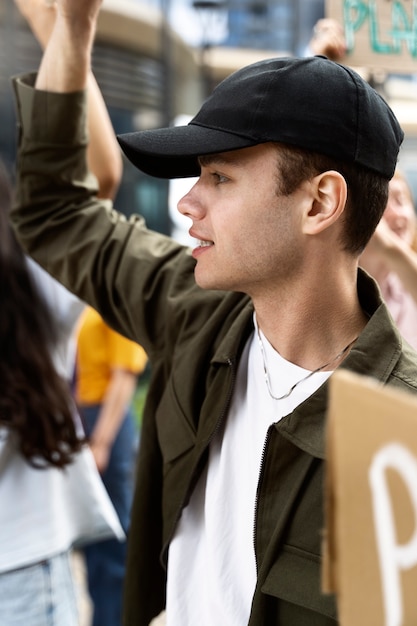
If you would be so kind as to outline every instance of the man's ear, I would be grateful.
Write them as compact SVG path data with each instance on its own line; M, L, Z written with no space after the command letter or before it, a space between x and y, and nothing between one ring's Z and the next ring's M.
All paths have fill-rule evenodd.
M333 170L329 170L318 175L310 181L310 190L312 200L309 207L304 216L303 231L306 234L318 234L334 224L340 218L344 211L347 199L347 184L345 178L338 172Z

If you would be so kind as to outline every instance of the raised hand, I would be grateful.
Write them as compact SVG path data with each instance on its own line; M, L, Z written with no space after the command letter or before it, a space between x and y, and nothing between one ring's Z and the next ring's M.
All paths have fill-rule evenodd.
M319 20L316 24L313 31L313 37L310 43L310 48L313 53L317 55L323 55L334 61L340 61L346 53L347 49L343 28L339 22L333 19L327 18Z

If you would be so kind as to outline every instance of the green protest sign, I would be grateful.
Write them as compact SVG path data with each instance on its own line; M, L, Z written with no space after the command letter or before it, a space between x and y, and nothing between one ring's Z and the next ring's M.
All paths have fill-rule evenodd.
M343 25L348 48L347 62L353 66L364 66L384 69L388 71L407 73L417 73L417 0L326 0L326 16L336 19Z

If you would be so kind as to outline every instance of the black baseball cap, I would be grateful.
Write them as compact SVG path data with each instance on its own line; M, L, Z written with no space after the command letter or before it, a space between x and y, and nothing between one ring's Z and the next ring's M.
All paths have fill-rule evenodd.
M280 142L324 154L344 161L357 163L390 179L393 175L404 134L394 114L384 99L352 69L320 56L304 58L274 58L255 63L233 73L221 82L188 125L141 131L119 135L118 140L126 156L137 168L150 175L162 178L172 178L198 176L201 171L196 157L244 148L267 142Z

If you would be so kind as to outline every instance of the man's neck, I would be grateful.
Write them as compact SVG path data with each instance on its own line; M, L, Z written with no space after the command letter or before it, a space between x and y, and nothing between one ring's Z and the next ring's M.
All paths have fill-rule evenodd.
M288 289L284 294L270 292L267 296L253 299L257 318L257 323L271 344L284 358L306 369L314 370L329 361L338 354L360 334L367 322L367 317L361 308L358 298L355 272L355 280L352 276L332 281L331 276L322 275L319 280L309 282L303 290L299 285L293 290Z

